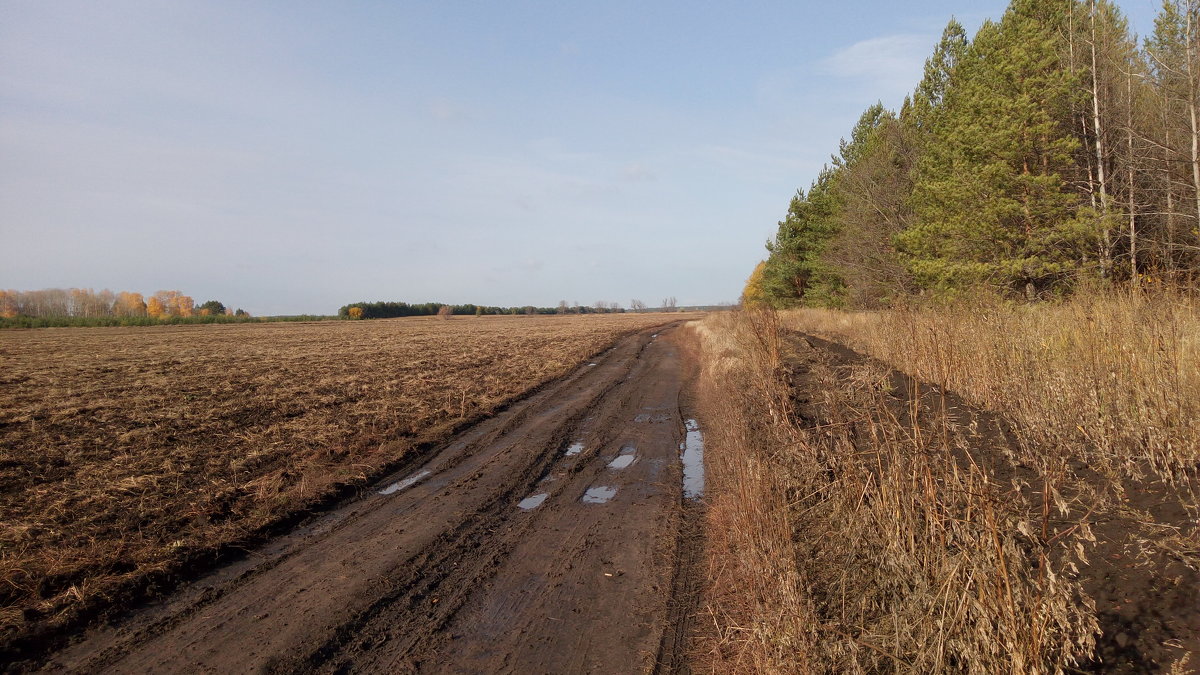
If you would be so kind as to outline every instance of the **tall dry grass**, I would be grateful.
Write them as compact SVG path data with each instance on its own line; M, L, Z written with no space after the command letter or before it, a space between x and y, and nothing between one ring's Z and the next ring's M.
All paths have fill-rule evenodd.
M786 389L778 368L780 347L776 326L756 325L731 313L714 313L702 322L691 322L701 362L697 386L697 406L704 425L706 446L707 532L710 591L707 606L712 632L703 642L701 661L710 665L714 673L804 672L813 658L815 615L804 590L804 579L796 565L788 512L788 485L772 457L774 448L788 443L784 416ZM762 313L761 320L775 317Z
M977 405L1001 413L1013 422L1027 460L1046 466L1075 459L1104 472L1136 475L1147 469L1169 480L1196 471L1200 458L1200 305L1184 296L1167 295L1081 296L1061 304L1015 305L989 300L947 308L864 313L811 310L788 311L784 323L794 329L833 337L916 377L956 392Z
M1026 488L999 482L990 468L975 463L964 451L974 430L959 428L944 411L932 415L915 399L908 407L891 396L890 373L877 364L837 362L826 352L783 341L770 313L715 314L694 327L702 356L697 401L706 429L710 497L708 532L712 582L708 608L713 627L700 656L714 672L1063 672L1089 655L1098 629L1087 600L1069 574L1078 540L1091 535L1085 523L1058 535L1048 528L1049 504Z

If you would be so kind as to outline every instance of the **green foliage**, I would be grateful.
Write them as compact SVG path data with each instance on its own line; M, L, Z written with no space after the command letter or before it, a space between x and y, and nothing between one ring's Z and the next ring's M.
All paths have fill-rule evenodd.
M1066 189L1063 174L1074 171L1074 155L1079 142L1070 134L1072 78L1060 59L1065 18L1061 4L1035 0L1017 0L999 23L985 24L957 67L958 72L930 129L931 137L918 168L912 196L916 223L898 236L898 243L918 284L939 291L952 291L982 283L1013 291L1031 285L1040 291L1068 278L1094 245L1076 214L1082 199Z
M546 315L559 313L558 308L525 306L515 307L483 306L472 304L452 305L436 302L410 304L405 302L390 302L379 301L353 303L339 308L338 317L349 320L351 308L360 308L362 312L359 318L366 319L394 318L414 316L435 316L443 306L449 307L454 315L510 315L533 314ZM619 307L615 309L578 306L572 309L574 313L621 313L625 311Z
M207 310L210 315L223 315L226 310L225 306L220 302L216 300L210 300L203 303L196 308L198 310Z
M1145 228L1165 215L1168 252L1158 258L1179 265L1189 236L1178 223L1193 222L1195 212L1178 211L1196 192L1179 188L1190 180L1186 153L1154 138L1194 140L1178 126L1188 82L1179 83L1188 52L1186 23L1177 3L1168 1L1148 49L1162 54L1157 70L1143 65L1123 19L1112 3L1048 0L1014 0L998 22L985 22L971 41L960 23L951 20L925 67L924 76L897 116L878 104L867 109L808 191L798 191L768 248L770 254L761 272L760 291L772 306L805 305L879 307L913 293L950 298L985 290L1014 298L1063 294L1099 275L1108 278L1122 247L1129 252L1125 273L1136 276L1135 235L1142 237L1143 247L1157 245ZM1144 151L1162 154L1157 166L1137 156L1134 140ZM1155 130L1147 119L1176 125L1173 137ZM1150 78L1157 82L1160 104L1148 88ZM1153 104L1160 109L1142 112L1133 108ZM1167 186L1154 194L1154 180Z
M821 260L821 254L837 228L837 198L832 186L836 169L826 167L807 193L799 189L790 204L785 220L780 222L774 240L767 243L769 255L762 273L761 288L771 304L778 307L792 306L826 294L835 282L832 272Z
M912 187L912 171L919 147L919 131L878 106L869 109L852 136L854 148L843 148L843 156L849 160L840 167L837 185L839 196L838 229L821 256L823 262L834 270L841 285L837 292L818 304L835 306L846 304L859 307L877 307L886 305L893 297L910 289L912 282L895 249L895 236L911 222L911 210L907 203Z
M875 209L874 205L862 203L863 193L855 189L863 179L860 167L870 161L876 165L881 149L881 127L896 123L895 115L877 103L863 113L848 138L839 143L839 152L822 171L807 193L799 190L792 200L785 220L779 223L775 238L766 245L770 254L762 271L761 290L771 304L778 307L798 305L837 307L845 305L847 300L847 269L832 252L840 238L846 235L847 226L859 224L852 214ZM896 166L877 167L881 173L892 172ZM871 181L885 177L879 174L865 179Z
M934 122L944 102L946 95L950 88L958 65L964 58L970 45L964 27L954 18L947 25L933 55L925 62L923 78L905 108L902 119L916 129L927 130Z

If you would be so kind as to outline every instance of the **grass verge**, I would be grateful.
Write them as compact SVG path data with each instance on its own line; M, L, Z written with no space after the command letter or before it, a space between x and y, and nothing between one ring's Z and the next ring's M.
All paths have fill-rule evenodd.
M694 326L702 352L698 402L708 441L710 594L707 608L713 629L701 639L700 659L717 672L1042 672L1183 670L1197 645L1194 471L1187 448L1164 449L1136 433L1118 429L1102 449L1081 443L1075 434L1029 426L1062 423L1063 407L1040 411L1034 401L1007 408L971 393L1017 391L1020 383L1087 383L1089 390L1064 397L1069 401L1096 401L1098 368L1117 358L1134 359L1121 345L1065 328L1062 317L1014 307L1024 325L972 308L959 317L944 312L875 314L805 312L787 315L781 327L770 313L717 314ZM1100 392L1095 414L1110 428L1121 419L1170 419L1160 411L1137 412L1136 407L1192 405L1170 398L1191 385L1177 366L1194 352L1185 330L1171 338L1170 326L1186 325L1188 315L1125 307L1046 307L1047 312L1080 312L1110 338L1148 339L1153 346L1172 345L1137 361L1146 377L1137 394ZM1013 373L1014 362L990 357L985 345L1013 359L1058 351L1016 345L1038 327L1076 345L1074 358L1020 362L1049 372ZM834 344L802 337L795 329L819 331L888 357L932 386ZM1185 440L1180 424L1163 422L1155 432ZM1093 345L1099 353L1079 352L1079 345ZM1151 392L1164 381L1176 389ZM1151 315L1165 323L1143 326Z

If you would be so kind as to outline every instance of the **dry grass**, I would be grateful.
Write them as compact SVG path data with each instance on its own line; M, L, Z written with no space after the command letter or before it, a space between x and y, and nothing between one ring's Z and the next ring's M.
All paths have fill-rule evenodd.
M987 301L949 308L852 313L800 309L782 314L782 331L756 314L712 316L695 326L703 363L699 393L709 450L713 636L703 645L713 672L1065 672L1081 666L1106 672L1182 671L1197 646L1195 591L1200 548L1196 491L1200 444L1200 307L1178 296L1112 298L1081 297L1056 305L1019 306ZM866 359L779 336L796 330L828 337L877 358ZM889 365L935 387L898 385Z
M0 627L5 641L72 622L83 611L105 606L145 579L177 571L181 562L223 545L238 542L350 484L360 485L400 459L416 444L445 438L457 425L489 413L503 403L567 371L626 332L680 318L671 314L553 317L422 318L364 322L38 330L0 335Z
M1135 474L1147 468L1169 479L1195 470L1200 462L1200 343L1200 306L1184 297L1163 296L1083 297L1058 305L1010 305L985 301L952 309L861 313L803 310L788 313L785 323L792 328L834 337L909 374L958 393L977 405L1001 413L1014 422L1028 461L1048 466L1075 458L1107 472Z
M1064 571L1077 562L1074 544L1091 535L1087 526L1051 528L1049 505L1025 486L998 481L993 467L977 465L967 451L974 430L959 426L944 412L933 414L915 398L909 406L892 396L889 372L877 364L838 362L802 343L781 342L769 315L712 316L697 328L704 354L699 397L705 425L710 485L709 537L713 582L708 605L715 631L702 650L712 672L1058 672L1082 660L1091 650L1097 624L1079 587Z
M777 334L772 330L758 330L743 316L722 312L688 325L695 330L701 369L697 382L696 405L705 430L707 526L709 596L705 609L713 632L701 631L699 662L717 673L807 672L812 661L816 617L804 591L804 579L797 567L788 512L788 484L773 458L775 448L788 443L781 417L781 393L787 390L779 379Z

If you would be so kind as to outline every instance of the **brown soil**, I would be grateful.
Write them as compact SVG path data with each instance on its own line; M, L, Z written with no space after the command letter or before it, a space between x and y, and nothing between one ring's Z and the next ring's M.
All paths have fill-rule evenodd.
M695 517L682 498L679 448L685 432L679 404L682 380L679 350L669 333L657 338L650 329L624 339L589 363L430 452L425 460L377 484L369 493L202 577L173 596L91 631L41 665L47 669L89 672L628 672L677 669L683 646L674 625L684 614L671 602L681 555L690 555L679 539ZM607 502L592 503L599 487L615 490ZM522 499L544 494L544 502L533 508L521 508Z
M583 315L579 316L415 318L373 321L5 331L0 337L0 654L25 659L43 650L47 637L64 634L110 608L157 594L230 552L289 528L315 507L330 507L387 472L398 470L469 423L485 418L516 397L569 372L624 334L678 320L679 314Z

